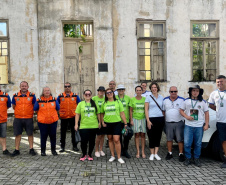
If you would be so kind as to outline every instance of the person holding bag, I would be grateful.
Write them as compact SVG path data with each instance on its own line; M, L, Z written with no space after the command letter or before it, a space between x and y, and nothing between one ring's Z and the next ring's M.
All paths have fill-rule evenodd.
M79 161L85 161L87 158L89 161L93 161L92 153L95 145L95 141L97 130L101 126L100 122L98 125L98 120L100 120L99 111L99 110L96 104L92 99L92 92L88 89L83 92L84 100L85 101L80 102L77 107L76 109L75 124L75 131L78 131L78 121L81 114L81 118L79 131L81 138L81 142L82 156ZM87 153L87 147L88 143L89 145L88 156Z
M162 133L165 121L162 109L163 103L163 96L159 95L158 92L160 91L160 87L159 86L156 82L152 82L149 87L151 91L152 94L146 98L145 103L145 114L147 122L147 133L149 140L149 146L151 154L149 158L149 160L154 160L154 158L158 160L162 160L161 159L158 155L158 152L160 144Z

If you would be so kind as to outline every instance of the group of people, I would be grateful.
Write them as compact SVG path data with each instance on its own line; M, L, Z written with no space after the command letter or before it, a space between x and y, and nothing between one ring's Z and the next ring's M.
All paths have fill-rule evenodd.
M167 138L167 144L168 152L165 158L167 160L173 158L172 150L173 140L177 140L179 149L178 158L180 162L187 166L193 162L197 166L201 166L200 158L203 132L209 128L209 115L207 102L203 98L204 90L198 85L191 86L188 90L188 98L178 97L178 90L176 86L169 87L169 96L165 97L159 94L160 88L157 82L153 82L149 85L150 91L147 91L147 85L146 81L135 87L135 95L131 98L124 93L126 89L124 85L116 85L115 81L111 81L108 88L101 86L97 89L98 95L92 97L92 91L87 89L83 93L83 101L80 100L79 96L71 91L71 84L67 81L64 86L65 90L57 99L53 98L49 87L44 87L41 97L37 101L34 94L28 91L28 83L24 81L20 83L20 91L13 96L12 101L15 117L13 125L15 138L15 151L10 155L15 156L20 154L19 149L21 137L24 127L27 132L31 155L37 155L33 148L33 112L37 112L38 125L40 130L41 144L41 155L46 156L46 141L48 136L50 136L52 154L57 156L56 147L56 131L58 118L58 111L61 119L61 139L60 137L61 148L60 152L65 152L65 144L66 132L69 124L71 131L71 138L74 151L78 151L77 142L75 139L75 132L79 132L81 139L81 148L82 152L81 161L88 160L92 162L93 158L92 154L95 147L95 157L105 156L103 149L104 137L107 135L111 156L108 162L112 162L116 159L115 152L119 163L126 163L121 157L132 158L128 152L129 144L128 130L132 130L134 134L136 150L136 158L146 158L145 149L145 134L147 133L149 142L150 154L149 160L162 160L158 153L164 125ZM216 110L217 116L217 128L224 152L226 155L226 114L223 113L226 111L226 77L220 74L215 81L218 89L211 93L208 101L211 109ZM11 105L11 101L9 95L0 91L0 139L2 146L4 155L10 154L6 147L6 134L7 110ZM226 156L224 162L221 167L226 169ZM192 143L194 151L192 152Z

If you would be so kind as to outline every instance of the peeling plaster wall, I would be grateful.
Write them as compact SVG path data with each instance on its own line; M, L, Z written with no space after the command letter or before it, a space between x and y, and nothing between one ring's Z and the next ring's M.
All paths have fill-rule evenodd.
M38 52L37 25L37 0L1 0L0 7L0 19L7 19L9 24L9 44L10 50L9 73L9 85L2 85L2 90L8 92L11 97L14 93L19 91L20 82L26 80L29 84L29 90L39 95L39 75Z
M138 0L56 0L2 0L0 8L0 19L9 19L10 45L10 84L3 87L11 94L18 90L19 81L26 80L29 82L31 91L39 95L41 88L47 85L51 88L54 96L63 91L64 74L63 53L63 43L62 20L93 20L94 26L94 55L96 75L95 76L95 82L96 88L101 85L107 87L110 80L115 80L117 84L124 84L128 95L133 96L134 92L134 87L139 84L138 77L137 54L136 21L139 18L157 20L166 20L166 35L167 39L166 43L167 59L167 82L160 83L161 87L161 94L164 96L168 95L168 88L173 85L178 86L179 94L186 97L188 87L194 83L188 82L191 80L190 25L190 20L219 20L219 73L225 75L226 65L226 44L226 0ZM202 82L198 84L205 89L205 99L216 86L214 82ZM98 63L108 63L108 73L98 73Z

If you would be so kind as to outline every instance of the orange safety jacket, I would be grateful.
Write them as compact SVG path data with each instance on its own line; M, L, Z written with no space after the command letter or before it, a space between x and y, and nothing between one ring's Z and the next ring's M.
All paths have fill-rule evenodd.
M39 111L38 109L37 114L38 122L41 123L46 124L50 124L55 122L59 120L56 108L56 99L51 96L48 98L46 98L42 96L41 98L37 100L37 102L39 105Z
M35 95L35 94L28 91L26 95L24 96L22 96L21 92L16 93L13 97L16 103L14 111L15 118L25 119L32 118L33 118L33 114L34 114L32 101Z
M62 119L66 119L75 117L75 112L77 105L77 94L71 92L69 96L67 96L65 92L61 94L60 94L58 98L60 99L60 112L59 110L60 118Z
M7 104L8 98L8 94L1 91L0 92L0 123L8 122L7 121L7 108L8 110Z

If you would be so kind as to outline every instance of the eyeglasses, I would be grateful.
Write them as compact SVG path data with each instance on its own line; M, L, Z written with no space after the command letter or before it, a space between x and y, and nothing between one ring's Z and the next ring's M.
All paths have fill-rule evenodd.
M72 86L64 86L64 88L70 88Z
M179 91L170 91L170 93L177 93Z
M116 85L113 83L109 83L109 85Z
M114 93L112 92L106 92L107 95Z
M90 95L92 94L89 93L85 94L85 96L92 96Z

